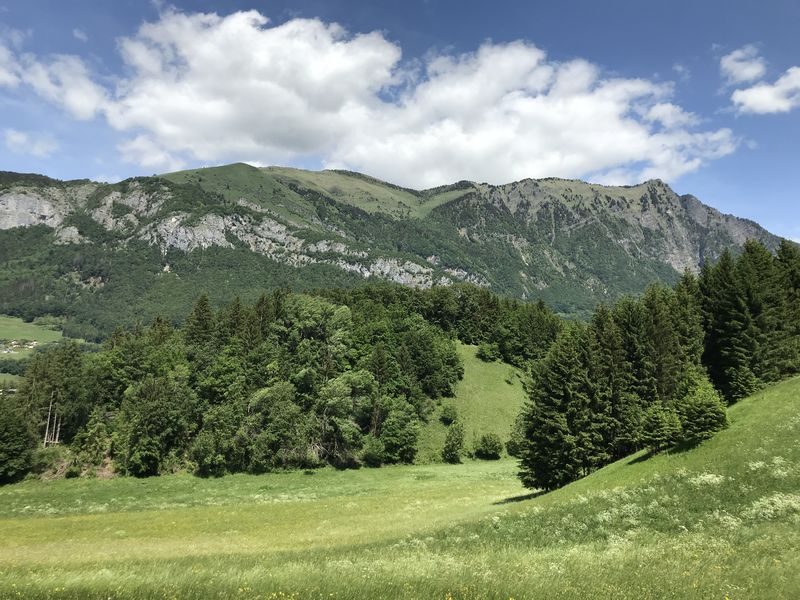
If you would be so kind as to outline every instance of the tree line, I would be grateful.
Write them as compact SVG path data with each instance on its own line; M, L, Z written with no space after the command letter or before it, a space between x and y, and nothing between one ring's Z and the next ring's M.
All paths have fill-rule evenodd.
M148 325L116 330L97 352L85 351L73 341L34 354L27 363L24 379L16 394L3 394L0 421L0 476L6 480L21 476L32 466L51 406L59 415L60 439L72 449L74 473L111 459L117 471L138 477L189 469L201 475L316 467L328 464L341 467L414 461L419 425L429 418L439 398L449 396L464 372L454 340L494 342L505 359L519 365L546 352L561 321L544 306L502 299L475 286L460 286L422 291L385 284L350 290L323 290L307 295L278 290L249 305L236 300L216 311L202 295L179 328L159 317Z
M315 467L328 464L338 467L413 462L418 432L442 397L450 396L463 373L455 341L478 345L481 359L504 361L530 372L529 401L510 436L508 451L520 458L520 478L529 487L554 489L643 447L654 451L702 440L725 426L725 406L769 382L800 372L800 255L796 246L784 242L775 256L757 242L748 242L738 257L726 253L696 276L687 271L673 287L653 285L641 296L599 306L588 323L563 321L542 303L511 300L467 284L421 290L386 284L347 289L321 289L303 295L280 290L263 295L252 305L236 300L216 310L202 295L180 326L159 318L144 326L116 330L97 351L86 351L73 341L33 354L16 394L0 394L0 480L17 479L35 466L50 405L59 413L60 439L72 449L74 473L110 460L122 474L146 476L186 469L204 475ZM456 426L444 451L444 460L458 460ZM484 443L486 456L498 456L497 439Z
M526 486L550 491L644 447L656 452L680 444L694 444L726 426L725 406L754 392L763 385L800 372L800 253L795 245L783 242L774 256L759 242L748 241L738 258L726 251L714 265L706 265L698 277L687 271L673 288L653 284L640 298L624 298L611 306L599 306L588 324L575 323L565 328L542 360L533 364L530 400L519 420L514 447L521 460L520 478Z

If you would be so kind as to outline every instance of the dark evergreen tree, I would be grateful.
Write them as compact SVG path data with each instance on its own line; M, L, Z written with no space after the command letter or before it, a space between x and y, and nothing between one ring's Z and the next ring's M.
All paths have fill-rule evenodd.
M579 448L574 427L575 423L584 424L590 400L586 393L586 372L581 360L583 332L580 327L574 326L561 333L545 358L535 371L530 401L525 410L525 436L527 443L522 452L519 477L526 487L550 490L560 487L579 477L588 455L585 449Z
M41 443L26 407L19 402L19 398L8 390L0 389L0 484L15 481L23 477L31 467L33 451L37 443Z
M642 433L642 440L652 453L657 453L669 448L679 441L681 437L681 423L677 412L674 408L666 406L661 402L656 402L648 407L643 416Z
M756 349L755 330L742 287L737 276L735 261L732 255L726 251L714 267L704 269L701 281L706 335L703 362L707 365L712 381L728 401L732 402L751 393L758 384L751 367Z

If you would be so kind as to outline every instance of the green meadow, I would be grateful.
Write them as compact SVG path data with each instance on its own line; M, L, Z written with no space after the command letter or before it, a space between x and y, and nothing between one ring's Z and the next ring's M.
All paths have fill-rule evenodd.
M515 461L470 461L460 465L419 465L345 471L327 470L204 479L183 475L144 479L30 481L0 488L0 596L22 598L649 598L796 599L800 582L800 377L767 389L729 408L730 427L699 447L651 457L642 454L629 457L548 495L531 494L517 482Z
M41 324L35 323L26 323L21 319L14 317L0 315L0 360L19 360L29 357L34 349L26 348L14 348L12 352L1 352L10 348L11 341L35 341L40 344L55 342L63 338L61 331L50 329ZM3 372L0 365L0 386L7 385L17 385L21 378L17 375Z
M485 362L476 357L477 347L458 343L458 351L464 365L464 378L456 384L454 398L443 400L427 423L422 427L418 444L417 463L440 462L447 428L440 420L443 407L449 404L455 406L460 421L464 424L466 450L471 450L482 434L495 433L505 442L509 438L512 426L526 398L519 370L503 362Z

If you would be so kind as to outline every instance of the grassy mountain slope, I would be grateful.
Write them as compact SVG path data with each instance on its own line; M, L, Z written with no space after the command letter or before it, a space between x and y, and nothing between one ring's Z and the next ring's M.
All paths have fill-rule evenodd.
M487 363L476 357L477 347L459 344L459 353L464 365L464 377L456 386L454 399L444 399L421 430L418 445L417 463L440 462L447 428L440 420L442 407L448 404L454 405L465 428L465 450L472 450L474 443L481 435L488 433L496 433L504 443L508 440L513 422L519 413L526 396L518 370L506 364L499 362Z
M729 410L731 427L696 449L646 459L640 455L624 459L554 493L538 497L523 490L515 478L513 461L473 462L457 466L417 466L343 472L296 473L203 480L181 475L143 480L29 482L0 488L0 588L23 598L117 598L234 596L244 598L726 598L793 599L800 588L800 415L800 377L766 389Z

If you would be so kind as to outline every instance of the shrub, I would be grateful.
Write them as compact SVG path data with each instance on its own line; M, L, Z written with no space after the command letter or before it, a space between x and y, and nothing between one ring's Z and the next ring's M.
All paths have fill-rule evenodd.
M474 455L478 458L486 460L496 460L500 458L503 450L503 445L498 435L494 433L489 433L481 436L474 450Z
M463 425L459 422L455 420L448 429L442 453L442 458L446 463L456 464L461 462L461 455L464 443L464 430Z
M726 410L720 395L707 378L703 378L683 399L678 406L683 433L682 440L686 442L697 442L711 437L718 431L724 429L727 425Z
M368 467L379 467L384 461L385 455L384 446L380 439L370 435L366 437L364 444L361 451L361 462Z
M506 450L508 455L517 458L521 458L523 449L526 443L525 436L525 426L523 414L519 414L516 418L511 428L509 440L506 443Z
M441 422L447 426L449 426L453 423L458 419L458 412L456 406L450 403L443 405L442 410L440 417Z
M497 344L484 342L479 345L477 353L477 357L485 362L493 362L499 359L501 355Z

